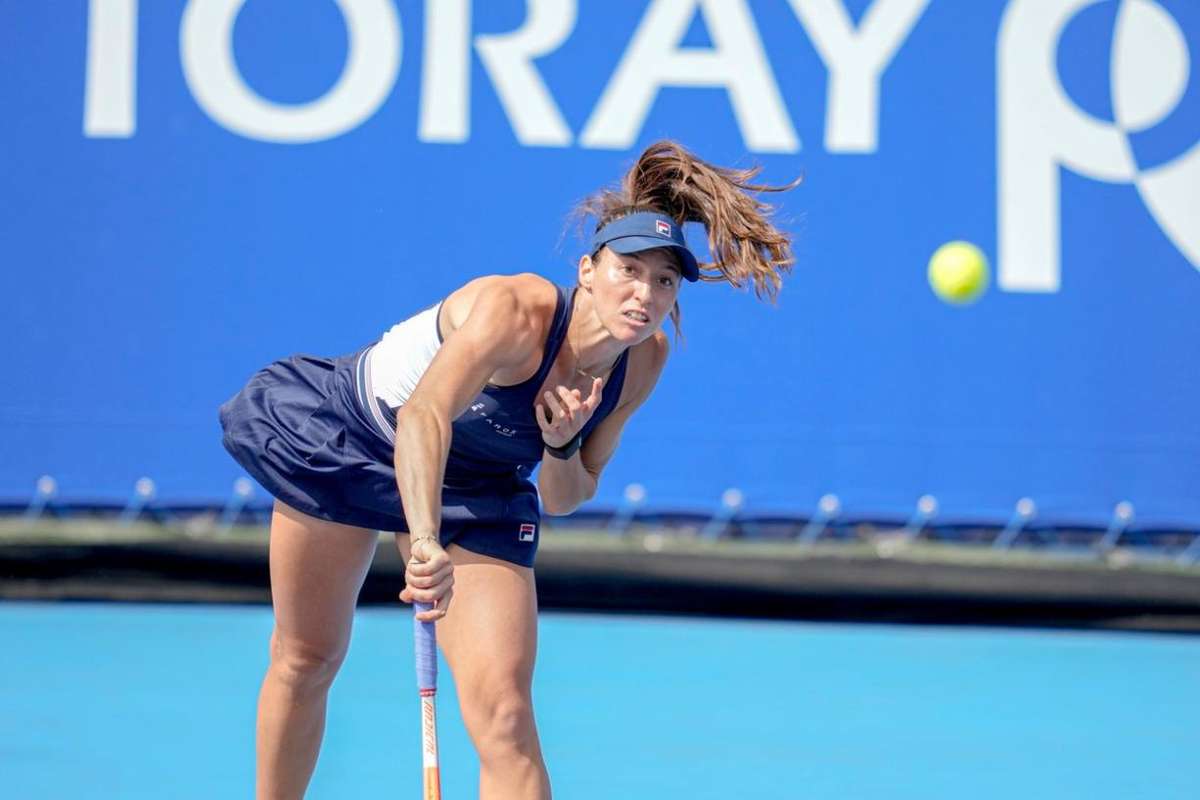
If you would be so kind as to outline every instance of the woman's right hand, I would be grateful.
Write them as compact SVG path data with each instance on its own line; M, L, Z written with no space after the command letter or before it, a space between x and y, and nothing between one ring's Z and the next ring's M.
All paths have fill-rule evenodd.
M429 537L419 537L411 540L411 556L406 566L405 578L406 586L399 596L401 601L408 603L417 602L430 604L433 608L429 611L418 613L415 618L423 622L433 622L446 616L453 594L453 564L448 555L436 539Z

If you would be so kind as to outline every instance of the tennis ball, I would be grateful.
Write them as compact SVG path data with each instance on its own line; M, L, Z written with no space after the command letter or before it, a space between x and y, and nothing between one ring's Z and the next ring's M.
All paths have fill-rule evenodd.
M939 247L930 259L928 266L928 280L935 294L945 302L953 304L965 304L974 302L988 286L989 271L986 257L978 247L966 241L951 241Z

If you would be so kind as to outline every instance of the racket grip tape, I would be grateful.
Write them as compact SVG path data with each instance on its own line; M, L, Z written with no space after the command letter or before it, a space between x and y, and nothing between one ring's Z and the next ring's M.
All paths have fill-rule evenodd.
M416 602L414 606L414 633L416 668L418 687L422 693L436 691L437 685L437 661L435 623L431 622L423 622L417 619L415 614L431 610L431 604Z

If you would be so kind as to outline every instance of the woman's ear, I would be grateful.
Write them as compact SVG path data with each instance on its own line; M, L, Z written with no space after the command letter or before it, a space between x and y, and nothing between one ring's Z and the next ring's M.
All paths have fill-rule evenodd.
M580 286L590 293L591 292L596 270L596 264L590 255L585 255L581 257L578 266L578 281Z

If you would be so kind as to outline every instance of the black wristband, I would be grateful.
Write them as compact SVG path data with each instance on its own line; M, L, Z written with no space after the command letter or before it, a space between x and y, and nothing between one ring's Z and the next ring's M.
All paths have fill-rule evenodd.
M579 433L567 443L561 447L554 447L543 442L545 450L554 457L563 460L569 460L579 449L582 443L582 433Z

